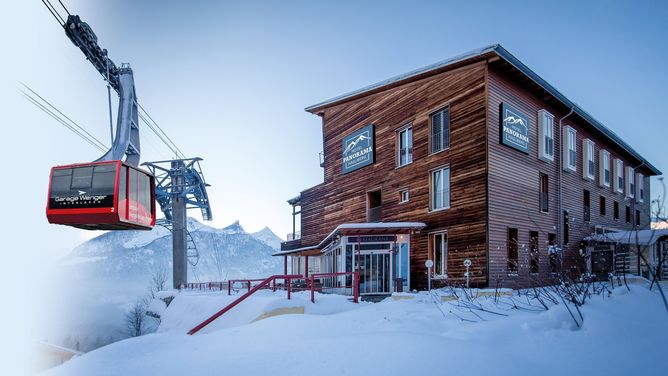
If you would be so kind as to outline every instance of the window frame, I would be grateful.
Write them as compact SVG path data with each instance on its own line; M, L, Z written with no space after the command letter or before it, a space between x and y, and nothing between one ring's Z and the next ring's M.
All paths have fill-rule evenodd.
M413 163L413 130L412 123L409 123L396 130L396 146L397 144L396 153L396 168L404 167ZM405 133L408 135L408 132L410 132L410 140L407 136L407 141L411 141L406 151L406 162L402 163L401 159L402 147L402 134Z
M409 202L410 198L410 191L408 188L404 188L399 190L399 203L402 204ZM404 200L404 193L406 193L406 197Z
M430 244L432 249L432 253L434 265L433 271L434 278L447 278L447 274L448 270L447 266L448 250L448 235L447 231L438 231L430 234ZM436 243L437 237L440 237L441 251L440 263L441 273L437 273L437 256Z
M451 206L451 172L450 165L446 165L430 170L429 175L429 212L435 212L449 209ZM437 208L435 207L434 198L435 198L434 181L435 181L434 176L437 171L443 173L446 169L448 178L447 181L447 205ZM442 179L442 182L445 183L445 179Z
M549 175L541 172L539 175L539 208L540 212L545 213L549 213ZM542 201L545 200L545 202Z
M599 152L599 172L600 176L599 179L599 186L604 187L610 188L611 186L612 174L610 152L602 148ZM606 180L606 171L608 172L607 181Z
M538 110L539 150L538 148L539 156L538 154L539 159L546 161L554 161L554 148L555 144L554 139L554 115L544 109ZM548 139L551 141L551 151L549 154L547 149L549 144Z
M595 144L592 140L587 138L583 140L583 178L587 180L594 181L596 173L595 162ZM591 170L589 169L591 165Z
M599 197L599 215L602 216L606 216L607 212L606 207L607 203L605 202L607 201L605 196L601 195Z
M614 192L619 193L623 193L624 189L624 173L623 162L620 158L615 158L614 163L613 178L614 182ZM621 177L621 183L619 182Z
M583 219L586 223L591 221L591 191L587 189L583 189Z
M519 232L518 228L508 227L507 230L507 269L508 275L515 276L519 274ZM514 232L515 238L516 239L512 239L511 232ZM510 254L514 251L514 255Z
M563 169L567 171L573 172L577 172L577 131L572 127L567 125L564 127L563 136L562 154L563 164ZM571 134L572 136L572 141L571 138Z
M449 104L429 113L429 155L435 154L441 152L450 148L450 108ZM434 150L434 142L433 138L434 131L433 133L434 124L433 120L436 115L443 112L447 113L447 138L445 136L441 136L441 141L447 139L447 146L440 145L442 147L438 150ZM446 134L443 131L443 124L441 124L441 134Z
M625 172L625 185L626 197L631 198L635 198L636 185L635 184L635 170L630 166L626 166L624 170Z
M644 201L644 194L645 190L644 183L644 175L641 173L637 173L635 174L636 186L636 202L641 203L645 202Z

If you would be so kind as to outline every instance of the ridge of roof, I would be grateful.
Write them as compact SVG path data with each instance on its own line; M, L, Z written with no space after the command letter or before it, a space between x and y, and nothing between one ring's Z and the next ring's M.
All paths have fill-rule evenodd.
M494 44L464 53L451 58L440 61L387 79L306 107L304 111L311 112L353 98L378 89L405 81L467 60L476 58L489 53L494 53L523 74L567 107L571 108L574 112L611 141L640 162L647 168L655 175L662 175L661 171L644 158L613 131L600 122L580 106L568 98L499 44Z

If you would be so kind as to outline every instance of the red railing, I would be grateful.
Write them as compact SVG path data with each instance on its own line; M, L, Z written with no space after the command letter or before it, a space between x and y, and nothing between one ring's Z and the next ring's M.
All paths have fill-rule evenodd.
M231 292L233 287L235 283L239 283L246 284L248 292L249 290L250 292L252 282L257 282L265 280L261 278L259 279L241 279L229 280L228 283L228 295L231 295ZM274 282L274 287L275 285L275 280ZM275 287L274 290L275 292Z
M203 290L217 290L222 291L225 284L228 284L228 282L198 282L196 283L189 283L183 284L178 288L180 289Z
M359 297L359 273L356 271L354 272L323 273L312 274L310 277L311 300L313 304L315 301L315 290L320 290L321 291L326 288L333 289L345 288L349 288L348 286L344 286L340 287L339 286L325 287L321 286L316 288L315 280L318 279L334 277L352 275L353 279L352 284L354 303L358 303Z
M276 279L284 279L287 291L287 298L290 299L291 295L291 280L296 279L303 279L304 275L274 275L265 279L228 305L189 331L188 334L193 335L212 322L230 310L244 300L262 288L269 285L270 282L275 282Z

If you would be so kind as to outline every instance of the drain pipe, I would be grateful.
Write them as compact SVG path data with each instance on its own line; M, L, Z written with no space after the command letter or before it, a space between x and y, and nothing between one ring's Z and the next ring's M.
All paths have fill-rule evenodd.
M563 162L563 155L564 141L563 134L562 122L574 112L574 107L571 107L569 113L559 119L559 126L560 148L561 150L557 153L558 157L558 203L557 224L559 244L559 249L562 255L560 258L560 267L563 271L563 216L562 193L562 186Z

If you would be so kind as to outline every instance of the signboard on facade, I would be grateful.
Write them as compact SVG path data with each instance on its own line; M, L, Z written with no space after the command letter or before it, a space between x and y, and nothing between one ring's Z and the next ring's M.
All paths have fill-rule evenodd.
M342 167L343 175L374 163L375 159L374 130L373 124L370 124L343 138Z
M512 106L506 103L502 103L500 111L500 143L525 153L529 154L529 122L527 116Z

